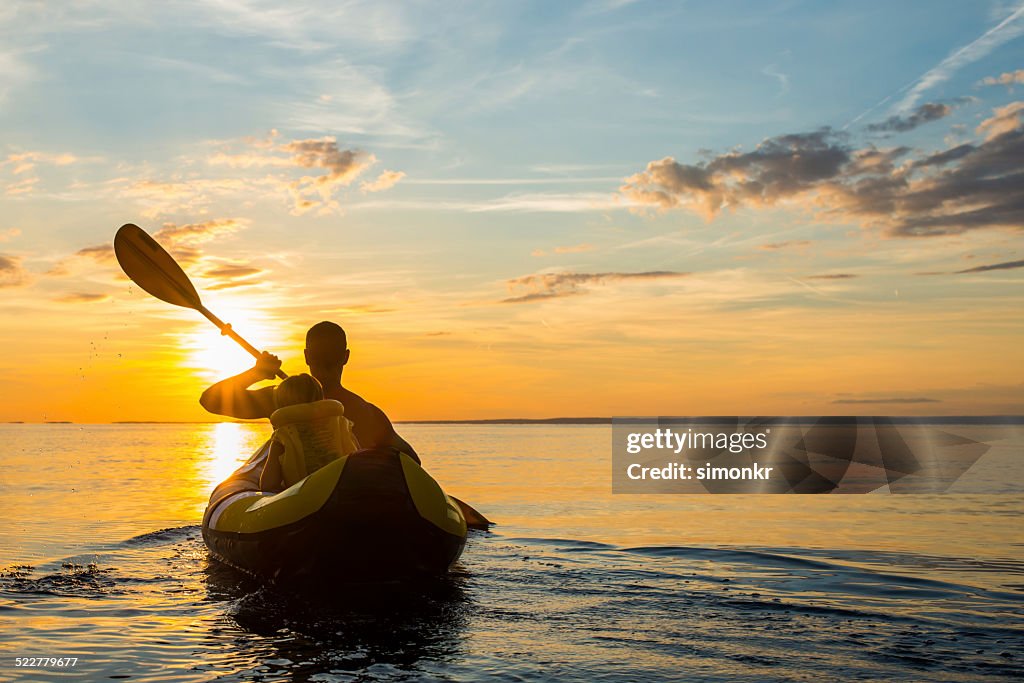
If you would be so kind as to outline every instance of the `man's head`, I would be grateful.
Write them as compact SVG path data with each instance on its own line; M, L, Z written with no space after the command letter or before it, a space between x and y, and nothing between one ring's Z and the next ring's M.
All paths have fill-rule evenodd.
M313 325L306 334L305 360L310 369L311 374L324 385L330 386L339 384L343 369L349 358L350 353L347 347L347 339L345 331L338 325L327 320Z

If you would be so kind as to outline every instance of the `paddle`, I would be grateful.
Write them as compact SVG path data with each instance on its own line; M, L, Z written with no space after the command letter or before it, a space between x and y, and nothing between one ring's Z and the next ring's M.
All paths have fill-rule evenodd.
M233 330L231 325L223 322L203 305L195 288L188 277L170 254L149 235L135 224L125 224L116 233L114 241L115 255L124 272L142 289L157 298L174 305L196 310L218 327L222 334L230 337L255 358L260 358L261 353ZM281 379L287 378L287 374L279 369L276 374Z
M205 307L190 279L170 254L146 232L134 224L125 224L117 231L114 241L115 256L126 275L142 289L155 297L173 305L197 310L220 329L221 333L233 339L255 358L260 358L261 353ZM466 503L454 497L450 496L461 509L469 527L486 529L492 522ZM276 374L281 379L288 378L285 372L278 370Z
M468 504L454 496L449 495L452 501L456 503L462 512L468 527L474 529L486 530L495 523L489 520Z

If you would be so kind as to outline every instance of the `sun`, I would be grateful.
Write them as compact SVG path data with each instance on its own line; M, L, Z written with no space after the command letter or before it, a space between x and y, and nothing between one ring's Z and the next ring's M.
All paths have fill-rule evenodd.
M253 366L254 358L230 337L224 335L212 324L202 319L191 331L182 335L181 343L186 352L182 365L205 380L213 381L235 375ZM256 348L280 355L284 350L284 332L273 324L267 314L255 306L238 301L223 300L207 306L219 317Z

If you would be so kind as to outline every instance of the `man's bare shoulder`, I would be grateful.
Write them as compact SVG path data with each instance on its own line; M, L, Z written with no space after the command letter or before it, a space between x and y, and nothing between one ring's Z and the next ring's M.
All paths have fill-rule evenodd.
M345 396L343 402L346 407L346 414L357 414L364 420L370 420L374 422L383 423L390 425L390 421L382 409L355 393L344 388Z

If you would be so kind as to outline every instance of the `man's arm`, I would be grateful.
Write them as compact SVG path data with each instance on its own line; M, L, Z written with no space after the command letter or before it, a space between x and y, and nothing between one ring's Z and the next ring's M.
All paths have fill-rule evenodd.
M244 372L216 383L203 392L199 402L208 412L242 419L255 419L268 417L275 411L275 406L272 386L252 391L247 388L257 382L273 378L281 365L281 360L265 351L254 367Z

